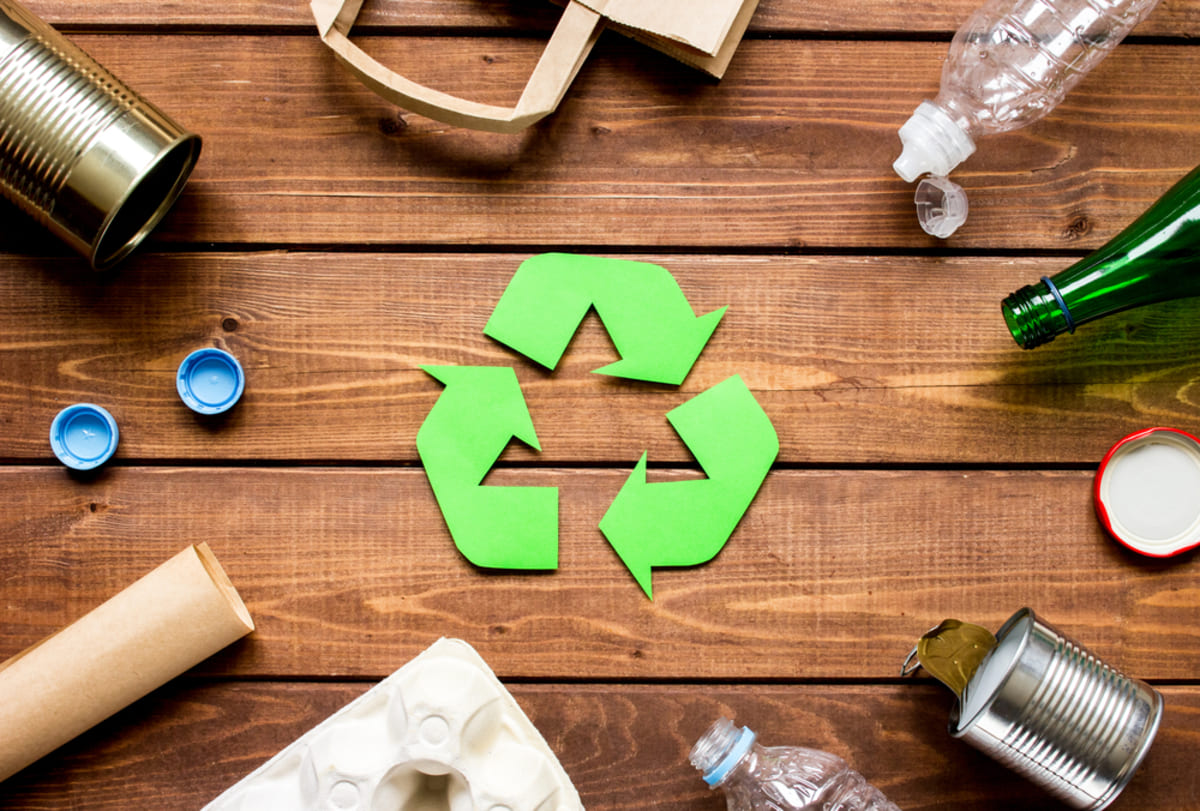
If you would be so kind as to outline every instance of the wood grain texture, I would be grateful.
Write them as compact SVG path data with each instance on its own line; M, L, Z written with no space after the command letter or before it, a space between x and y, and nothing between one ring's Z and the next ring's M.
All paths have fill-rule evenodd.
M941 244L916 227L911 186L894 175L890 165L900 151L897 130L921 100L935 92L946 49L941 42L749 41L720 84L643 47L623 42L605 44L584 68L556 116L523 133L506 137L454 128L396 110L360 85L314 36L80 36L79 43L134 87L205 138L204 153L186 192L154 237L158 243L376 246L487 245L799 250L894 248L927 250ZM1048 119L1018 132L988 138L956 176L971 197L970 221L946 244L955 249L1079 250L1095 247L1129 223L1200 159L1200 80L1192 69L1193 47L1131 44L1115 53ZM392 68L446 91L497 104L514 104L538 52L537 42L486 38L387 37L371 40L369 50ZM34 229L21 229L0 244L38 254L59 249Z
M231 3L28 0L115 74L206 140L193 181L146 247L112 273L97 275L5 203L0 210L0 660L72 621L193 541L208 540L253 612L259 631L0 786L0 807L17 811L195 809L443 635L469 640L506 682L562 759L591 811L723 809L685 761L694 739L722 712L757 729L765 742L807 744L842 754L908 811L1059 808L1036 789L946 734L950 695L927 679L899 680L898 667L921 632L948 616L994 627L1026 604L1112 665L1157 684L1168 710L1152 754L1115 809L1200 807L1195 754L1200 737L1200 591L1195 552L1166 562L1135 557L1104 536L1092 512L1093 471L1105 450L1122 435L1158 423L1200 432L1200 299L1155 305L1097 322L1032 353L1017 349L998 314L999 299L1106 242L1200 161L1200 0L1168 0L1043 122L987 140L956 175L971 199L970 221L948 242L926 237L915 224L911 187L892 174L900 124L937 88L948 39L979 1L764 0L726 78L718 83L646 47L606 33L555 115L516 137L467 132L395 109L359 85L318 41L305 0L238 0ZM593 313L552 375L481 335L488 316L521 260L547 250L626 256L667 266L697 312L730 309L683 387L644 385L590 375L616 353ZM512 445L487 482L560 488L560 570L543 574L479 571L455 550L416 454L415 433L441 391L421 364L515 366L543 451ZM657 571L648 602L596 526L637 458L649 451L652 481L701 475L664 413L734 373L745 379L780 434L781 458L725 549L707 566ZM513 104L560 11L544 0L367 0L356 41L391 68L445 90L494 104ZM122 444L113 463L92 476L72 476L51 460L46 433L56 411L75 401L100 402L118 417ZM198 346L224 346L243 361L249 382L242 403L221 421L192 417L173 390L177 363Z
M209 675L379 678L444 634L467 639L505 678L675 679L890 678L923 632L949 616L995 628L1026 604L1113 665L1145 679L1190 679L1200 670L1200 639L1192 630L1200 599L1193 557L1159 563L1136 557L1105 538L1091 510L1091 474L1074 472L780 471L772 473L724 550L707 566L656 571L653 602L646 599L596 527L627 475L627 470L510 469L493 472L489 483L560 487L559 571L551 574L475 569L455 549L421 469L110 468L90 481L75 481L58 468L0 468L0 571L7 572L0 593L11 617L0 629L0 656L15 653L98 604L192 540L207 540L229 573L257 622L255 634L203 666ZM666 469L651 476L665 481L683 475Z
M590 374L618 357L598 318L590 314L553 374L481 334L511 275L530 254L255 254L137 255L112 275L94 276L75 260L5 259L10 272L0 281L0 459L50 460L47 430L56 412L73 401L96 401L112 410L123 432L117 460L345 460L416 464L415 434L442 390L421 364L515 366L543 448L540 454L514 443L505 460L538 464L631 463L646 449L655 463L688 463L692 458L664 418L667 411L732 375L741 375L776 426L783 464L1042 464L1094 466L1119 437L1155 423L1200 431L1197 300L1155 305L1096 322L1035 351L1021 351L1008 334L998 308L1004 295L1066 265L1070 259L637 255L672 271L697 314L728 305L728 312L682 388L650 385ZM224 420L200 420L182 405L173 387L177 365L193 348L221 345L240 359L249 379L243 400Z
M890 0L848 0L834 4L808 0L761 0L752 22L749 36L801 35L814 32L947 34L957 29L977 6L976 0L945 0L935 3L897 3ZM194 0L149 6L136 0L117 0L97 4L88 0L30 0L29 5L51 22L69 27L194 26L310 27L313 23L305 0L233 0L223 3L217 15L211 5ZM560 11L544 0L367 0L354 30L377 28L457 28L490 30L549 31ZM1189 36L1200 26L1200 4L1194 0L1166 0L1134 31L1136 36Z
M590 811L724 811L721 793L708 791L686 759L690 747L716 717L723 714L755 729L766 745L805 745L836 753L858 769L906 811L949 811L953 809L1054 811L1063 807L1027 782L948 735L945 728L952 698L939 686L924 684L865 686L783 685L714 686L688 683L668 686L511 685L511 692L557 754ZM363 684L252 683L198 684L184 680L162 689L7 782L4 808L15 811L79 808L102 811L151 806L166 811L199 808L321 720L367 689ZM1113 808L1185 811L1200 803L1193 765L1200 705L1200 687L1163 687L1167 713L1148 758Z

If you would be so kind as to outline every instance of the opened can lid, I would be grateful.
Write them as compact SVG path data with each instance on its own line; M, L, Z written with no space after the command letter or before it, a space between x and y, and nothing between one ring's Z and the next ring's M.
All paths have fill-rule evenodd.
M1112 447L1101 462L1096 478L1094 492L1096 509L1099 519L1113 538L1134 551L1153 557L1168 557L1200 545L1200 440L1185 432L1173 428L1154 427L1126 436Z

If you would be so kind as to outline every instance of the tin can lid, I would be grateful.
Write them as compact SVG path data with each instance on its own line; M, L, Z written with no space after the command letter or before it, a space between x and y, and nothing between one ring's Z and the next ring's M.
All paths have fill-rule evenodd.
M1108 533L1120 543L1137 552L1151 557L1169 557L1200 545L1200 440L1184 431L1162 427L1154 427L1125 436L1111 448L1101 463L1095 480L1094 495L1097 514Z
M116 421L106 409L90 403L82 403L69 406L58 413L52 423L50 430L50 442L53 452L64 465L73 469L84 471L96 468L112 457L118 445L119 433Z
M994 706L999 704L999 712L1006 712L1015 706L1019 708L1023 702L1006 693L1024 688L1011 685L1012 676L1028 646L1036 618L1032 610L1026 607L1019 610L1004 623L995 636L997 642L985 655L970 677L951 716L949 730L954 737L962 737L985 716L994 712Z
M199 414L212 415L227 411L238 401L244 391L245 379L241 365L229 352L215 348L203 348L190 353L180 365L177 374L177 390L184 403Z

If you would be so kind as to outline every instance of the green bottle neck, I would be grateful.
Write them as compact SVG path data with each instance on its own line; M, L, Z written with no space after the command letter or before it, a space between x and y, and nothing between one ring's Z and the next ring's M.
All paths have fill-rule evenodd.
M1143 215L1100 249L1059 273L1036 284L1024 287L1004 299L1001 306L1008 328L1018 344L1027 349L1037 347L1078 326L1101 317L1154 302L1200 295L1200 168L1195 169L1167 192Z
M1032 349L1047 343L1065 332L1073 332L1076 325L1067 305L1061 298L1061 293L1055 295L1057 289L1052 280L1045 277L1038 284L1025 286L1004 299L1001 306L1006 323L1013 338L1023 349Z

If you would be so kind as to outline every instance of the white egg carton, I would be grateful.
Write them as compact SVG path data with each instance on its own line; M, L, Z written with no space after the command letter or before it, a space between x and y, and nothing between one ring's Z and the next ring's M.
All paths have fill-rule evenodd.
M204 811L583 811L578 793L545 740L476 651L464 641L442 638L406 665L312 729L205 807Z

